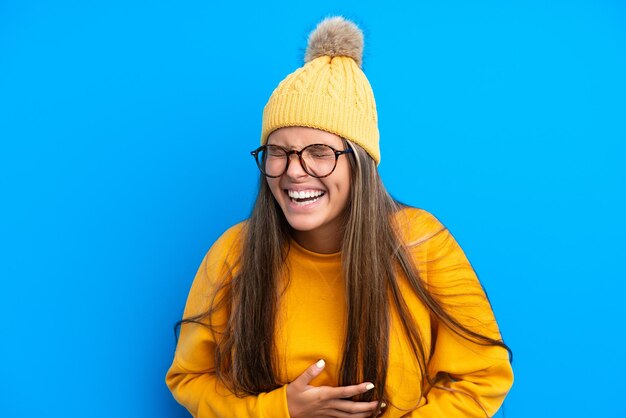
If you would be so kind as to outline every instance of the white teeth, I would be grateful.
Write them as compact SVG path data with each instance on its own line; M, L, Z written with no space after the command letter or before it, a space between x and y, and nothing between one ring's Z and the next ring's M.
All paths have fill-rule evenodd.
M290 198L295 199L304 199L313 198L321 196L325 192L319 190L315 191L299 191L288 190L288 194Z
M318 201L325 192L318 190L299 191L287 190L288 195L291 199L292 204L299 206L304 206L309 205Z

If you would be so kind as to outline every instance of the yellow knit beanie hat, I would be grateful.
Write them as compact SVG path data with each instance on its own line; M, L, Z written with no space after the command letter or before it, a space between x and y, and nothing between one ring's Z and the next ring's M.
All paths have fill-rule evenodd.
M376 107L372 89L361 68L363 48L363 33L354 23L341 17L332 17L323 20L309 36L305 59L305 65L286 77L274 91L264 109L263 116L261 143L266 144L269 134L280 128L290 126L301 126L319 129L330 132L360 145L378 164L380 160L379 137Z

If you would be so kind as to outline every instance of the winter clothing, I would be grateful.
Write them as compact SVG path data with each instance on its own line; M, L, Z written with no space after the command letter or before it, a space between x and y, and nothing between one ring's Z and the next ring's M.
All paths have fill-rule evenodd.
M276 321L277 376L283 387L257 396L235 397L211 372L214 366L215 336L205 327L195 324L183 324L173 364L168 372L166 381L176 399L196 417L289 417L286 396L286 386L320 358L326 361L326 368L310 384L338 386L346 323L345 294L341 264L341 253L321 254L311 252L291 241L285 268L290 273L287 287L281 295ZM399 284L410 312L414 317L427 352L429 375L440 379L435 387L431 387L424 398L419 397L420 382L424 381L417 362L395 312L391 312L388 368L385 417L457 418L492 416L501 405L513 381L512 371L506 350L498 346L479 345L461 337L436 320L413 292L401 275ZM434 216L420 209L406 208L396 214L396 222L422 279L432 292L457 319L472 330L496 339L501 338L491 307L469 262L453 237ZM243 224L238 224L224 233L213 246L202 262L190 292L184 315L188 317L205 312L215 287L224 277L228 280L237 272L235 262L241 250ZM214 324L225 324L226 313L219 310L212 319Z

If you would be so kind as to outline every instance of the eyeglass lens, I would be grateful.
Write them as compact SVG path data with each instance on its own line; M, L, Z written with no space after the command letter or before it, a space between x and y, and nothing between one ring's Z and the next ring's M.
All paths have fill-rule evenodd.
M329 146L321 144L314 144L303 148L300 152L300 163L307 174L316 177L322 177L327 176L332 173L335 167L337 157L334 149ZM268 145L257 154L257 161L264 174L273 177L281 176L287 169L289 157L287 151L278 146L270 145Z

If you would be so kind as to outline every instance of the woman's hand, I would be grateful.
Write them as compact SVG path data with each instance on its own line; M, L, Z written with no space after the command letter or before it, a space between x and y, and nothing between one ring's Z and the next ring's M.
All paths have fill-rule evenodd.
M371 416L377 408L377 401L365 402L352 401L344 399L369 391L375 386L371 383L365 382L358 385L335 387L324 386L318 387L309 385L310 381L318 375L324 369L325 363L323 359L311 366L292 382L288 384L286 388L288 408L291 418L326 417L338 417L365 418Z

